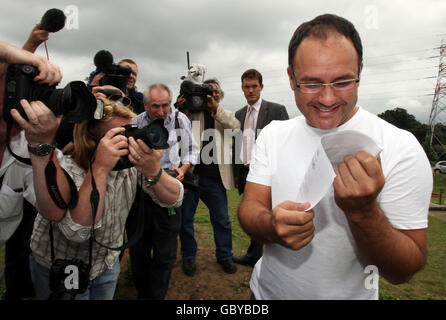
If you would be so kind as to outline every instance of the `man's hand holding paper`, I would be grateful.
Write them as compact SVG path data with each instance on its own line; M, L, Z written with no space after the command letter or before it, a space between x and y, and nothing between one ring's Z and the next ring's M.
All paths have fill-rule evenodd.
M307 212L303 211L309 207L309 203L299 203L287 201L278 205L273 209L271 221L275 234L276 242L284 246L293 250L298 250L307 245L313 239L315 228L313 222L314 214L313 210Z
M338 206L347 214L374 212L375 206L377 206L377 197L384 185L385 181L381 166L380 159L375 157L364 151L360 151L355 156L349 155L346 156L343 163L339 164L333 184L335 200Z
M326 195L332 184L336 181L335 192L335 199L339 207L345 211L344 208L350 210L358 208L364 208L364 205L373 204L367 202L368 197L373 193L375 200L384 184L384 180L380 163L377 158L382 150L370 137L359 132L355 131L346 131L330 134L322 137L321 144L317 149L309 166L306 173L297 196L297 202L310 202L310 206L307 210L314 208L321 199ZM339 181L342 181L342 189ZM369 191L373 188L373 192Z

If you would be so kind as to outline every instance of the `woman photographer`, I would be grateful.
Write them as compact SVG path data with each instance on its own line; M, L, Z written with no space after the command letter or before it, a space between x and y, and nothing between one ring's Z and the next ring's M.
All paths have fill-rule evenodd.
M128 108L105 100L102 120L90 120L75 125L73 143L66 146L64 156L55 157L53 143L60 120L42 103L21 101L29 121L24 120L15 109L10 113L24 129L30 148L37 202L39 213L36 220L31 241L32 254L30 258L32 276L38 299L46 299L51 295L50 282L50 269L55 259L73 260L79 259L88 264L93 213L90 197L92 190L92 174L99 197L96 218L94 222L95 238L100 243L109 247L119 247L123 244L125 223L135 195L137 183L141 183L144 191L150 195L155 202L167 207L177 207L181 205L183 194L183 185L160 169L161 150L152 150L140 139L127 138L119 133L124 131L123 125L131 124L135 114ZM75 295L75 299L107 300L113 298L120 269L119 262L119 251L110 250L93 242L88 288L84 293ZM69 182L62 169L66 170L74 182L78 191L78 203L71 209L60 209L52 199L46 183L45 168L51 159L57 171L55 178L63 202L69 205L71 198ZM134 167L118 171L112 171L121 156L127 156ZM51 253L50 225L52 225L54 260ZM32 152L36 145L45 146L36 152ZM61 286L66 286L67 277L61 280ZM89 165L94 152L94 162Z

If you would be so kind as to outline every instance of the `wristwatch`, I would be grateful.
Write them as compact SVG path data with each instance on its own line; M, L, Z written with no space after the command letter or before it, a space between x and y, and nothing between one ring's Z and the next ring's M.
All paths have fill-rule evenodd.
M145 181L145 186L147 187L151 187L156 184L159 180L161 176L163 170L161 167L158 173L155 177L151 178L146 178Z
M55 145L46 143L41 143L37 145L32 145L28 144L28 149L29 153L39 156L45 156L51 153L56 147Z

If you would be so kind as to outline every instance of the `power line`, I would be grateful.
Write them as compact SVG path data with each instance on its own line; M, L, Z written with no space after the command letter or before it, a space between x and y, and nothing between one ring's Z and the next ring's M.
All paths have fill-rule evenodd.
M390 96L384 97L380 96L380 97L369 98L362 96L360 96L358 100L364 101L373 100L387 100L391 99L410 98L422 98L434 96L434 94L423 94L421 95L408 95L398 96L394 96L388 97Z
M422 52L436 50L440 49L440 47L436 47L436 48L423 49L419 50L409 51L401 52L387 55L377 56L368 57L364 57L364 60L369 59L377 59L385 57L396 56L405 55L403 54L411 53Z
M374 72L368 71L367 66L365 66L365 68L362 74L364 76L365 73L367 76L368 77L383 74L394 73L408 71L422 70L429 69L433 69L437 70L438 68L438 66L427 67L423 67L406 69L401 69L391 70L380 72Z

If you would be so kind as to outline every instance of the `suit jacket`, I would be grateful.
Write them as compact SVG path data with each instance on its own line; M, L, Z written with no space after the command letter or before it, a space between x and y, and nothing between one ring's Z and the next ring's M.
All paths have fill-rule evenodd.
M289 118L286 108L282 105L264 100L262 99L261 105L257 119L255 134L255 138L256 138L261 129L262 129L272 121L275 120L288 120ZM241 154L241 143L239 144L233 143L233 155L234 177L238 178L238 188L239 194L243 193L244 188L246 180L248 169L242 164L237 164L241 161L235 158ZM247 105L235 112L235 117L240 121L241 125L241 129L244 130L244 124L248 107Z
M225 189L229 190L234 188L234 179L233 168L231 162L231 137L226 137L224 133L224 129L240 130L240 122L231 111L224 109L220 104L216 113L212 115L214 119L214 127L221 139L215 138L219 170L221 179ZM204 128L204 112L198 112L196 113L192 113L188 116L192 123L192 130L194 135L195 141L200 141L200 154L201 152L203 142L201 138Z

